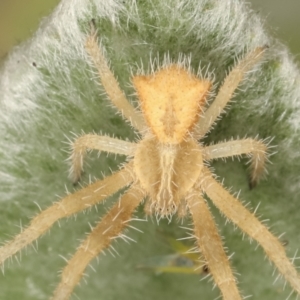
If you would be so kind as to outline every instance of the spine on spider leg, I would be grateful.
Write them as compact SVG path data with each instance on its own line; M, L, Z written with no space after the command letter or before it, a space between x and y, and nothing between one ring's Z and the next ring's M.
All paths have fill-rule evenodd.
M195 229L194 230L196 240L201 252L205 258L206 262L215 282L220 289L224 300L242 300L236 284L236 280L233 275L228 258L224 250L221 238L219 234L215 223L207 205L202 197L199 190L187 197L187 202L194 224Z
M268 257L275 265L281 273L296 291L300 294L300 276L290 260L286 255L284 248L278 239L250 212L235 198L226 190L213 178L208 170L206 170L206 180L203 181L203 188L208 196L222 213L242 230L261 245Z
M248 139L250 142L250 148L254 150L251 150L252 154L250 166L251 175L250 176L250 181L249 185L251 189L255 187L260 179L266 171L265 165L268 158L268 145L263 142L265 141L260 140L256 140Z
M87 187L67 196L47 209L43 211L32 220L29 226L12 240L0 248L0 265L3 264L6 259L10 257L35 240L45 232L59 219L70 216L75 213L79 212L91 206L96 204L111 194L113 194L126 185L130 184L132 180L130 173L130 163L127 167L116 173L102 180L89 185Z
M67 264L62 273L62 278L60 283L54 293L52 300L68 300L74 288L80 280L85 269L91 261L94 258L106 248L110 246L112 239L120 234L127 225L134 211L142 200L144 195L139 188L131 187L104 217L92 231L84 242L79 247L77 251Z

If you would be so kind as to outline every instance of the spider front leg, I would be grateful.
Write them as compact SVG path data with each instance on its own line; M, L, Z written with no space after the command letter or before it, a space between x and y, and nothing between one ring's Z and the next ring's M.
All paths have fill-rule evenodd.
M200 191L193 191L186 199L190 213L191 213L194 225L194 232L199 248L205 259L216 284L220 289L224 300L242 300L236 284L236 280L233 275L228 258L224 250L221 239L211 213L205 201L201 195Z
M141 114L137 112L134 108L128 101L125 96L123 91L121 90L117 81L109 67L106 59L98 45L97 35L93 26L92 28L92 32L87 38L85 46L87 52L90 56L94 64L98 71L102 85L111 101L121 112L124 117L129 120L134 128L136 128L139 132L143 132L145 130L146 126L145 122Z
M57 221L62 218L70 216L98 203L125 186L130 184L133 180L131 175L132 169L132 165L130 162L121 170L110 176L91 184L84 188L72 194L68 195L59 202L55 203L47 209L43 211L30 221L30 225L12 240L0 248L0 265L4 264L4 261L41 236L46 231Z
M300 295L300 277L292 263L287 257L284 248L280 242L275 236L271 234L269 230L250 212L219 183L214 179L210 171L206 167L204 170L204 179L201 184L203 190L219 210L223 214L251 238L257 241L262 246L268 257L275 265L281 273L296 291Z
M70 260L62 273L62 278L60 283L54 293L52 300L68 300L74 288L80 280L85 269L92 259L96 257L101 251L110 246L112 240L120 235L122 231L127 225L134 211L143 199L144 193L138 188L134 186L130 188L104 217L92 231L84 242L79 247L76 253Z
M70 176L73 182L76 183L80 178L82 172L83 166L83 159L85 154L88 149L91 150L105 151L117 154L121 154L129 156L133 154L136 145L133 143L106 136L101 136L94 134L87 134L82 136L81 136L74 141L71 145L72 151L70 158L71 161Z
M263 54L266 47L257 47L254 51L250 53L236 65L226 77L223 84L220 89L214 101L211 105L205 112L203 116L199 120L195 133L195 137L198 139L202 138L211 128L223 111L225 107L231 99L235 90L243 79L247 71L248 71L261 59Z
M250 186L251 188L255 187L258 181L261 177L265 171L265 164L267 160L267 156L268 144L263 142L265 141L248 138L241 140L234 140L220 143L213 145L208 146L204 148L204 156L205 160L210 160L229 157L238 156L245 154L251 156L250 165L251 174L250 177Z

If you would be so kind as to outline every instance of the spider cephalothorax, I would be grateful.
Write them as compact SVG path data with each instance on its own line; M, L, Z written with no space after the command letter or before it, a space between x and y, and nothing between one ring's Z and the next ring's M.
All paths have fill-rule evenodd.
M135 171L140 184L145 191L150 196L146 205L146 212L150 214L154 212L157 216L166 217L173 215L178 209L180 216L185 215L185 209L186 205L184 198L197 181L201 173L203 164L201 148L192 138L188 138L177 145L171 144L161 144L156 137L149 137L141 142L137 147L134 163ZM186 168L190 168L188 174L186 174ZM144 158L147 152L147 159Z
M87 39L86 48L100 75L101 83L109 98L142 137L140 141L135 143L93 134L82 135L72 143L71 174L75 182L80 178L84 153L90 149L128 155L129 161L119 171L76 192L68 195L59 202L46 209L33 219L28 227L7 244L0 248L0 264L44 233L58 220L75 214L102 201L110 195L127 186L127 191L123 193L118 201L96 226L81 244L63 271L61 281L54 293L53 299L58 300L68 299L90 261L105 249L111 246L112 240L122 235L123 228L127 227L133 213L139 204L146 198L145 210L147 214L155 214L158 218L165 217L170 218L176 212L180 217L190 213L194 226L194 236L196 243L215 282L225 300L242 300L241 296L220 236L203 194L206 194L223 214L251 238L255 239L288 282L300 295L300 278L291 261L286 257L285 250L277 238L249 211L217 181L208 166L211 160L220 158L247 155L251 157L251 186L255 184L264 172L268 146L265 141L248 138L215 144L208 147L197 142L207 134L230 100L234 91L246 73L262 56L265 48L256 48L236 65L226 78L215 99L208 108L204 108L211 84L209 80L198 78L180 64L166 64L157 71L147 75L133 76L132 81L138 96L142 113L133 108L126 99L110 69L93 33Z

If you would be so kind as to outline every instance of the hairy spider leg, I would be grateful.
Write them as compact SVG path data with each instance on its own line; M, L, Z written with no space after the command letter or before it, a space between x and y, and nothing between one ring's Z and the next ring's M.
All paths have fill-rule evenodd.
M267 160L267 154L268 146L262 140L258 140L250 138L246 139L227 141L204 147L204 152L203 156L205 160L210 160L235 156L239 156L244 154L251 155L250 164L250 168L251 172L250 177L250 188L255 187L258 181L261 177L265 171L265 164Z
M85 46L87 52L92 59L94 65L97 69L100 77L101 83L107 94L110 100L117 108L122 114L124 118L128 119L134 128L141 132L145 131L146 125L141 113L137 112L133 106L129 103L125 96L124 92L121 90L117 81L109 67L106 59L103 54L103 51L99 48L98 43L97 34L94 28L92 28L92 32L87 38Z
M225 107L232 98L234 92L242 80L243 80L246 73L248 71L261 59L266 47L259 47L252 51L234 67L230 72L225 79L223 84L219 90L217 95L210 107L206 110L204 114L199 120L197 127L194 134L197 139L201 138L207 134L213 125L217 120L224 110Z
M213 177L208 168L204 167L204 176L205 180L202 181L201 186L203 190L221 212L251 238L257 241L262 246L268 257L275 265L286 279L296 291L300 294L300 277L292 263L286 255L284 248L278 239L270 233L270 231L250 212L218 182Z
M126 226L128 226L128 222L131 218L133 213L144 197L144 192L136 186L132 186L127 192L122 195L120 199L106 215L102 219L92 231L86 239L79 247L73 257L72 257L63 271L61 281L55 291L52 300L68 300L74 288L80 280L85 269L92 259L94 258L106 248L109 247L113 239L118 237Z
M79 180L83 169L83 159L85 155L87 150L93 150L104 151L117 154L125 155L129 156L133 154L137 144L118 139L105 136L100 136L96 134L87 134L77 138L71 145L72 151L70 158L71 163L70 174L71 179L75 183Z
M98 203L106 198L110 195L115 193L125 186L130 184L133 180L131 176L132 164L129 163L121 170L108 177L91 184L84 188L72 194L68 195L59 202L55 203L47 209L38 214L36 217L31 220L30 225L12 240L0 248L0 266L7 259L42 235L46 231L57 221L62 218L68 217L76 213L86 209Z
M228 258L224 250L222 241L212 215L200 191L192 191L186 198L187 204L193 220L194 228L194 234L199 248L206 261L207 264L216 284L220 289L224 300L242 300L236 284L236 280L232 272Z

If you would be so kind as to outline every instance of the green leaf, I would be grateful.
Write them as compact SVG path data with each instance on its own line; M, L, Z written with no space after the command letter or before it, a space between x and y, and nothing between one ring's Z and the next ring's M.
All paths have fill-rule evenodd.
M1 180L0 199L0 240L4 242L20 231L19 224L28 225L31 218L39 212L39 205L43 210L65 194L65 185L70 192L74 189L67 177L67 137L72 138L72 133L97 132L133 141L136 137L133 131L111 106L104 93L94 69L84 49L85 38L89 31L91 19L95 20L97 29L113 71L130 101L136 106L136 100L130 78L142 65L145 71L150 68L150 62L167 54L174 62L182 55L190 57L192 69L203 68L203 74L214 74L215 93L230 69L244 54L258 46L269 45L263 61L247 75L226 112L204 142L211 143L244 136L265 138L273 137L272 145L277 145L276 152L270 159L267 178L254 189L249 191L246 161L218 161L213 164L218 175L224 179L224 185L235 191L241 190L240 198L254 207L261 203L258 211L268 223L275 235L287 232L281 239L285 242L288 255L293 256L299 244L299 175L300 171L299 146L299 72L285 47L266 33L259 18L241 1L234 0L224 1L202 0L103 1L87 0L77 1L63 0L51 16L43 22L33 38L14 50L2 68L0 75L0 128L2 140L0 147ZM121 256L114 258L108 253L92 263L95 273L89 267L86 272L90 276L74 291L78 297L88 299L197 299L214 299L220 294L217 289L212 290L212 283L197 275L175 274L156 274L135 269L144 260L155 256L171 254L172 250L158 238L156 222L149 221L132 224L145 232L143 234L130 230L129 235L138 243L114 245ZM48 299L59 280L57 273L66 264L62 257L69 258L90 229L88 223L94 224L110 205L110 200L94 210L62 222L40 239L37 254L30 247L23 252L20 263L5 263L5 275L0 278L0 299ZM231 262L238 273L239 286L244 295L253 295L253 299L284 299L290 294L290 288L283 289L284 282L280 279L271 285L276 277L262 250L242 238L242 234L230 224L226 225L221 215L212 208L229 254L235 252ZM125 157L102 154L98 157L92 153L85 169L84 181L90 176L102 177L102 173L110 174L110 169L116 170ZM185 232L174 219L171 225L162 220L159 227L172 237L185 237ZM139 216L144 216L141 208Z

